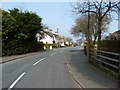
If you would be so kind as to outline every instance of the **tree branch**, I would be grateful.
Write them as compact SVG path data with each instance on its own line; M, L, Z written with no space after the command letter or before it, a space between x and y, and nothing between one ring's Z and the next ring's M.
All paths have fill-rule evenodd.
M108 8L101 18L101 21L103 19L106 14L110 11L111 7L111 2L109 2L109 4Z

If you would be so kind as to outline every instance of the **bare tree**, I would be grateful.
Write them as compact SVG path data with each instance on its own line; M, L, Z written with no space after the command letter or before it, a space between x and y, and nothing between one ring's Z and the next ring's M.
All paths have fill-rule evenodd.
M89 4L87 1L80 3L82 2L78 2L74 5L72 5L73 9L73 13L74 12L78 14L83 14L90 13L91 15L91 13L96 15L97 24L98 26L97 25L98 31L98 41L100 44L102 31L101 28L102 30L101 26L102 28L102 23L103 19L107 16L112 17L113 14L111 13L118 13L118 8L120 11L120 6L119 8L120 2L119 1L111 0L106 1L102 0L96 1L98 0L89 0Z
M76 19L75 24L71 29L71 34L73 34L75 36L84 36L88 42L89 39L91 43L92 40L93 42L93 47L95 44L96 40L98 37L98 32L97 27L98 29L97 24L96 15L95 14L91 14L90 16L91 18L89 22L89 28L90 32L88 32L88 19L87 15L85 16L80 17ZM107 25L110 23L110 19L108 19L107 17L103 19L102 24L102 28L101 26L102 29L103 34L107 29Z

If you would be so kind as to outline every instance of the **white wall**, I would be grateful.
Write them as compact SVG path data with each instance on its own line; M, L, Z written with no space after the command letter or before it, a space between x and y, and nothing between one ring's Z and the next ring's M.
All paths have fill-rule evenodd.
M44 44L48 43L49 44L53 44L53 38L48 35L45 35L45 37L39 41L44 43Z

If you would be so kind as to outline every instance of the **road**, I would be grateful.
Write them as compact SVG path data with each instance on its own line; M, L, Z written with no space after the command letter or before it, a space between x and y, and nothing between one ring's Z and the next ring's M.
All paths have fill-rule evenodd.
M2 66L2 87L5 88L78 88L78 87L73 79L69 73L67 67L65 63L69 61L70 56L74 53L69 51L71 50L80 49L80 47L73 47L71 48L64 48L56 49L49 51L43 52L43 53L31 56L22 58L17 60L12 61L4 63Z

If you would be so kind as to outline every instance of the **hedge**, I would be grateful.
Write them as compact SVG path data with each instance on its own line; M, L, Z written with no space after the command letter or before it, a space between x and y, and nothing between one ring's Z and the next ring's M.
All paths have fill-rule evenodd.
M30 52L36 52L37 51L43 50L43 46L45 45L42 43L41 42L35 43L32 46L31 45L22 46L22 45L11 46L10 44L8 45L9 47L5 47L4 44L2 48L2 56L20 55L20 54L30 53ZM3 43L2 44L3 44Z
M55 44L46 44L48 43L44 44L44 45L47 49L51 48L49 47L52 46L52 48L58 48L58 44L54 43Z
M43 43L37 43L36 38L35 39L36 32L37 30L41 30L43 29L42 25L41 21L42 23L42 18L35 13L34 13L30 11L23 11L19 9L15 8L11 10L10 9L6 11L1 9L0 10L2 13L2 33L0 30L0 38L2 35L2 56L7 56L12 55L23 54L32 52L42 50L43 48Z

